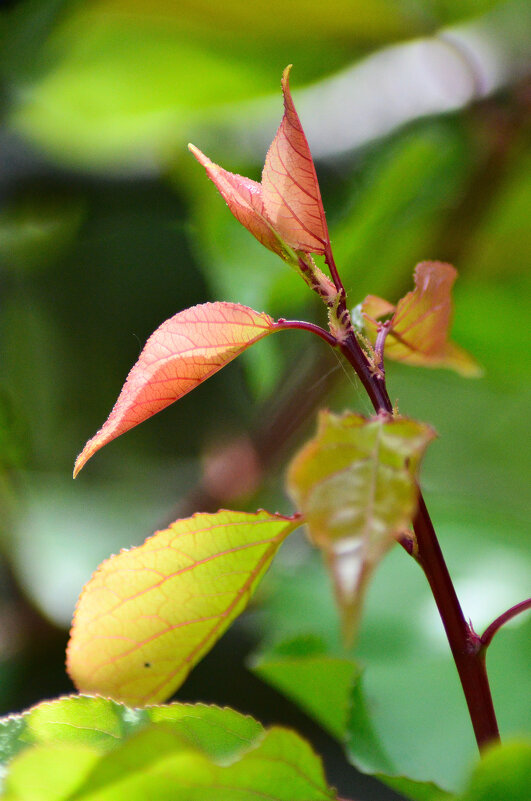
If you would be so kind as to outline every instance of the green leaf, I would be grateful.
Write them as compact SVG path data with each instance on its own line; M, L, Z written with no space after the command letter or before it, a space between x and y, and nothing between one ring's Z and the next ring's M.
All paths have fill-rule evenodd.
M460 801L510 801L528 801L531 784L531 740L504 743L493 747L486 752L474 771L464 794L460 797Z
M359 619L362 599L372 572L399 535L408 527L415 510L417 493L415 475L421 455L434 434L429 427L411 420L382 416L368 420L354 414L334 415L328 412L321 412L317 434L293 459L288 472L288 488L298 507L303 513L313 542L323 550L334 584L339 607L342 613L345 637L347 641L353 636Z
M230 709L200 704L174 703L162 706L153 706L146 709L131 708L112 700L96 696L72 695L41 704L23 713L0 719L0 764L4 765L19 751L31 745L44 745L56 747L67 745L91 748L103 753L112 750L133 734L142 730L153 723L164 723L190 743L199 747L212 758L227 759L233 758L263 731L261 725L251 718Z
M165 700L181 685L190 671L244 609L283 541L301 522L299 518L288 518L263 511L254 514L222 510L214 514L199 514L174 522L168 529L156 533L142 545L112 557L102 564L85 587L77 606L67 652L67 668L77 687L84 692L95 692L138 706Z
M143 710L130 709L107 699L91 697L70 697L43 704L23 715L8 720L11 727L14 720L24 723L23 733L13 734L12 746L25 748L7 767L3 798L9 801L67 801L73 799L91 801L141 801L147 797L180 801L212 801L214 791L216 801L254 801L258 795L278 801L330 801L336 797L327 786L320 760L305 742L293 732L277 728L265 730L255 721L232 710L200 705L175 704Z
M377 776L387 785L403 795L416 801L450 801L455 798L455 795L445 791L432 782L420 782L404 777L393 777L386 775Z
M350 304L355 305L368 293L381 294L385 297L398 295L407 287L412 266L426 258L427 253L441 253L438 239L445 224L448 207L458 203L469 176L471 154L460 131L449 125L423 123L413 130L394 138L385 148L376 148L353 178L351 192L344 205L343 216L330 230L336 262L349 295Z
M350 694L353 684L359 675L359 669L352 660L330 656L325 653L305 654L308 643L307 637L289 641L289 649L285 646L258 656L254 661L252 666L255 673L298 704L336 738L340 740L344 737L350 705ZM300 654L289 654L297 643L302 646Z
M365 707L377 740L395 769L386 773L383 765L376 765L378 777L413 799L430 798L430 781L446 792L459 792L469 764L477 758L477 748L457 674L430 590L417 564L400 549L392 549L375 574L366 599L363 624L353 657L363 669L362 686ZM438 496L431 493L430 510L466 615L471 616L475 629L481 632L495 616L526 596L530 566L524 516L496 516L494 506L479 509L470 496L466 505L453 507L446 492ZM298 565L278 559L268 578L267 604L260 619L269 643L303 637L318 639L328 657L352 658L342 647L334 605L326 584L323 565L311 551L299 555ZM529 730L529 706L521 701L530 695L531 621L521 616L498 634L488 651L487 666L502 737L513 737ZM342 742L348 739L348 755L353 764L359 764L359 722L351 717ZM294 663L290 668L292 686L298 686ZM303 707L321 722L307 701ZM286 693L303 706L300 699L291 692Z
M71 6L32 55L30 72L12 86L11 127L61 162L85 167L143 167L165 159L168 153L185 144L191 125L233 115L233 103L272 91L271 73L292 60L301 70L301 79L307 83L347 64L360 49L420 33L426 26L423 14L412 14L408 2L397 4L388 0L376 0L368 6L363 0L332 0L328 7L299 0L288 5L278 0L267 6L235 0L220 7L209 1L187 5L137 0L133 11L117 0ZM31 18L26 26L19 24L18 41L24 43L31 36ZM8 54L20 64L20 58L12 46Z
M291 640L283 641L272 649L257 656L252 665L254 672L299 705L308 714L347 747L351 760L359 770L376 775L385 783L416 801L442 801L453 797L433 783L416 781L396 775L398 771L383 747L372 721L372 704L368 701L363 685L362 671L352 658L335 656L326 653L324 644L320 639L302 636Z

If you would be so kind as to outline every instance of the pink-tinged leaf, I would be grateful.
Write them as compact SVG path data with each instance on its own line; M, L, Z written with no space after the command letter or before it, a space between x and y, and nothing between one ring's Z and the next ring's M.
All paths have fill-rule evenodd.
M449 340L452 315L451 291L458 272L449 264L438 262L423 262L417 265L414 275L415 289L403 297L395 307L379 297L368 296L361 305L367 332L374 342L378 327L377 318L393 313L390 330L385 345L385 357L413 365L452 368L466 376L476 376L481 374L481 369L475 360L463 350Z
M229 209L238 221L252 233L258 240L263 245L285 259L287 254L282 242L269 221L265 212L261 184L243 176L226 171L207 157L194 145L190 144L189 149L198 161L205 167L207 174L213 182L227 203Z
M67 669L78 689L87 693L97 693L134 706L142 706L163 701L179 687L195 664L205 655L233 621L244 609L283 541L302 521L297 517L285 517L263 511L248 513L222 510L214 514L199 514L175 522L166 530L157 532L142 545L111 557L100 566L83 590L77 605L67 653Z
M104 445L173 403L218 371L251 345L276 330L274 320L268 315L238 304L223 302L215 302L198 305L180 312L162 324L149 338L136 363L131 370L116 403L103 427L87 443L75 462L74 478L91 456Z
M365 298L362 304L362 310L364 317L372 322L392 314L395 310L395 306L387 301L377 296L370 295ZM377 327L375 324L374 328L376 331Z
M289 87L290 66L284 70L282 81L285 112L279 128L267 154L262 175L263 201L268 218L283 240L296 250L312 253L323 254L329 241L327 226L319 186L313 161L305 134L294 106Z

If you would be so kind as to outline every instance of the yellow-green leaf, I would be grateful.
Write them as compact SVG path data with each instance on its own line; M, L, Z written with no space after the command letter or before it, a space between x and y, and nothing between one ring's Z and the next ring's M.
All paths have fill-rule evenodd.
M435 433L428 426L411 420L381 416L368 420L354 414L337 415L322 411L316 436L305 445L292 461L288 476L288 488L298 507L303 512L312 541L323 550L334 584L338 603L342 612L345 638L351 640L358 621L363 595L372 571L399 534L408 527L416 507L416 490L415 475L420 457Z
M189 672L243 610L282 542L301 522L299 517L289 518L263 511L254 514L223 510L213 514L199 514L173 523L168 529L156 533L140 546L111 557L100 566L82 592L75 614L67 655L68 670L79 691L101 694L135 706L141 706L165 700L182 684Z

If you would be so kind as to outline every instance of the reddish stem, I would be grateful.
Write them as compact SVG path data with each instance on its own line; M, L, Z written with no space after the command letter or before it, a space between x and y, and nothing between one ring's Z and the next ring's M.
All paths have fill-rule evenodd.
M417 560L425 573L442 620L464 693L479 749L491 742L499 740L499 733L484 661L478 645L479 639L465 619L423 498L419 488L418 497L418 506L413 525L417 541ZM366 356L353 334L340 346L345 356L353 366L366 389L376 411L392 413L392 405L385 386L385 381L375 375L370 366Z
M337 338L319 326L305 321L287 320L281 318L273 325L276 330L292 329L309 331L317 335L334 348L338 345Z
M494 636L504 624L519 614L527 610L531 609L531 597L513 606L493 621L487 628L480 639L481 646L480 647L482 652L484 652L490 644Z

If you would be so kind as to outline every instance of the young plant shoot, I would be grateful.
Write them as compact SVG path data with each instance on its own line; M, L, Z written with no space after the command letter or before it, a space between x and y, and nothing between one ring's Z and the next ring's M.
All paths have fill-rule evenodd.
M189 148L223 197L235 218L264 246L284 260L325 304L327 327L309 321L278 319L231 301L204 303L174 314L151 335L131 371L105 424L86 444L75 463L74 477L100 448L187 394L259 340L274 334L287 337L292 329L306 331L341 353L358 376L374 408L374 417L320 411L316 434L292 457L287 476L287 491L296 508L287 516L263 510L254 513L226 510L180 519L147 539L144 544L110 557L94 574L79 597L67 651L67 670L82 695L40 706L16 720L19 753L7 778L8 798L24 798L24 781L35 759L41 760L81 797L99 798L97 786L108 788L100 798L121 799L110 791L110 770L116 781L126 777L126 766L143 759L142 797L157 797L165 782L175 782L175 799L223 798L316 801L338 797L327 785L319 759L298 735L276 726L266 731L256 722L228 709L180 704L163 705L246 606L286 537L305 524L310 541L321 551L331 579L346 648L351 646L363 621L363 600L376 567L394 545L401 544L404 559L413 558L425 575L442 620L480 750L498 743L499 733L485 666L485 652L499 626L531 605L527 600L504 613L479 637L461 608L418 483L422 456L435 435L430 426L403 416L390 400L386 383L386 358L424 367L447 367L467 377L481 373L474 359L450 340L452 309L451 290L458 273L450 264L427 261L415 266L413 289L395 304L372 295L364 298L351 317L345 291L333 253L313 159L289 89L290 66L281 77L285 113L266 157L260 183L222 169L192 144ZM49 750L63 722L81 733L65 735L72 750L72 776L65 778L58 767L62 752ZM412 798L451 798L433 785L404 780L398 787ZM90 773L93 794L81 792ZM313 256L323 257L328 274L315 263ZM35 747L26 751L21 744L24 739Z

